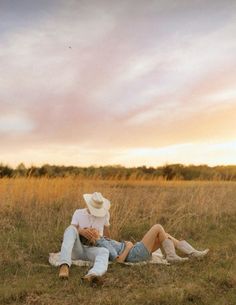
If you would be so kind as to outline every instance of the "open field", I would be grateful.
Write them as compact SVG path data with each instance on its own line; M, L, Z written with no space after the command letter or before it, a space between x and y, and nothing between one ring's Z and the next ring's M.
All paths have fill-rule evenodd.
M0 179L0 226L1 230L0 241L0 304L56 305L92 304L137 305L172 304L197 304L232 305L236 304L236 241L235 237L236 227L236 182L134 182L124 182L74 179L70 178L43 179L27 178L7 179ZM61 282L58 278L58 270L48 264L48 252L57 252L60 248L63 232L70 221L72 214L77 207L84 207L81 194L101 191L112 203L111 214L112 236L117 239L139 240L149 227L156 223L161 223L171 235L189 240L198 248L210 247L209 257L201 261L191 261L181 265L169 266L151 265L134 267L118 265L110 265L103 287L86 287L81 282L81 276L85 274L87 268L72 267L69 282Z

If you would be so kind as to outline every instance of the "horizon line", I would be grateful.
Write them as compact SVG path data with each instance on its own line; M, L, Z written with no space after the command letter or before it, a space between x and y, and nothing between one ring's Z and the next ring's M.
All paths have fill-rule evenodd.
M145 165L145 164L134 166L127 166L120 164L109 164L103 165L99 164L83 165L72 165L58 164L44 163L40 165L33 164L29 165L25 165L25 163L23 162L19 162L18 165L14 166L9 164L9 163L0 162L0 166L5 166L9 167L13 169L17 169L18 166L23 165L24 165L26 169L33 167L41 167L46 166L67 167L87 168L92 167L96 168L103 167L110 167L117 168L119 167L128 169L133 168L138 168L142 167L151 168L157 168L166 166L181 165L185 167L195 166L196 167L202 166L206 166L210 168L219 167L236 167L236 164L223 164L211 165L204 163L196 163L198 164L190 163L169 163L167 162L160 165Z

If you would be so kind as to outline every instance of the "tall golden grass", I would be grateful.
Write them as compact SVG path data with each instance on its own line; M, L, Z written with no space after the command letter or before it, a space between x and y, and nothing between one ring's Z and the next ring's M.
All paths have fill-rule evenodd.
M0 304L54 305L91 304L117 305L126 304L134 305L141 304L179 304L235 305L235 270L236 190L236 182L212 182L122 181L89 180L69 177L52 179L44 178L30 178L0 179L0 281ZM80 281L80 277L87 271L82 268L71 268L71 275L68 284L58 282L58 271L48 265L48 252L59 251L64 230L70 222L74 209L86 207L81 195L98 191L111 200L111 234L116 239L140 240L149 227L156 223L161 223L167 231L178 238L189 239L197 248L210 247L210 252L203 262L192 262L179 266L159 266L147 265L143 267L127 268L117 265L112 265L106 275L105 287L100 290L84 286Z
M144 230L155 223L163 223L168 231L181 233L197 231L200 226L202 230L209 225L209 219L213 225L221 226L221 219L235 213L236 182L175 182L159 181L155 182L141 181L109 181L80 179L67 177L51 179L47 178L32 178L0 179L0 204L2 217L1 222L1 228L14 230L17 223L23 223L34 231L43 230L47 232L57 231L63 227L67 226L75 209L85 207L82 197L83 193L91 193L99 190L103 195L111 200L111 229L113 238L122 238L121 233L125 234L125 228L129 232L138 226Z

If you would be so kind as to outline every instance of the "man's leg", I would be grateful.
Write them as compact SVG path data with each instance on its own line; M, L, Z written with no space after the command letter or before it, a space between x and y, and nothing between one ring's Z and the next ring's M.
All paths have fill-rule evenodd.
M84 252L86 256L87 260L93 261L94 263L93 267L89 270L88 275L92 275L101 276L106 272L108 268L109 252L106 248L94 247L84 247Z
M94 266L90 269L87 275L92 275L96 277L102 276L107 270L108 266L109 252L106 248L90 247L85 247L81 244L77 229L71 225L65 231L62 245L61 249L60 264L61 267L67 266L67 270L71 265L72 259L77 259L88 260L94 262ZM62 272L62 277L59 272L59 276L63 278L68 278L68 275L65 276ZM69 275L69 271L67 272Z
M69 275L69 266L70 268L72 261L72 257L73 259L77 259L79 258L83 259L84 253L83 247L80 241L80 240L77 229L73 226L71 225L65 230L64 234L63 241L61 248L60 261L60 266L59 277L63 279L68 279Z

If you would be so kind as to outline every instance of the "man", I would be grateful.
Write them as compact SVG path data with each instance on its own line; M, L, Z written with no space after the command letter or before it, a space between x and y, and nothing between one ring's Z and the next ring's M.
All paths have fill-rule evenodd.
M83 197L88 207L84 209L78 209L74 212L70 226L64 232L63 242L61 247L60 264L59 277L64 279L69 277L69 268L71 265L73 259L89 260L94 262L93 267L89 270L88 274L83 277L83 280L89 282L99 282L101 276L107 271L108 265L109 252L106 248L90 247L86 246L81 243L81 236L88 240L96 240L98 236L96 232L98 231L100 236L110 236L109 227L110 223L109 222L110 216L109 211L110 205L110 201L103 197L101 193L97 192L91 194L84 194Z

